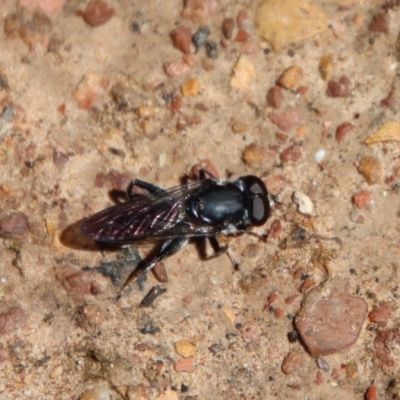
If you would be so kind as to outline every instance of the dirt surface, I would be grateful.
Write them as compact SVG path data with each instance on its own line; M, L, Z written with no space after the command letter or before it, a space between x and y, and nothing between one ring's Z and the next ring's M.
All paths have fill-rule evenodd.
M399 221L400 217L399 35L400 6L398 1L316 1L292 19L293 1L248 2L208 1L169 1L53 1L17 2L1 1L0 64L0 399L365 399L400 399ZM268 223L255 231L268 236L265 241L249 234L223 239L241 263L237 272L226 255L205 261L193 243L164 261L145 281L133 282L118 296L118 291L131 270L152 248L147 244L124 250L101 249L77 233L81 220L113 203L108 192L125 190L131 179L138 178L166 188L178 185L201 162L222 179L252 174L265 180L274 207ZM161 293L148 307L139 307L144 297L157 284Z

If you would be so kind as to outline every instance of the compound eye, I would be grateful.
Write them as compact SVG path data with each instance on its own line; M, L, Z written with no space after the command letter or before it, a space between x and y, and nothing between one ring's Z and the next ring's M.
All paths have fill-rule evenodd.
M262 180L254 176L247 176L243 178L243 180L249 193L250 201L250 221L253 226L261 226L266 222L269 217L270 213L270 206L268 198L268 193L265 185Z

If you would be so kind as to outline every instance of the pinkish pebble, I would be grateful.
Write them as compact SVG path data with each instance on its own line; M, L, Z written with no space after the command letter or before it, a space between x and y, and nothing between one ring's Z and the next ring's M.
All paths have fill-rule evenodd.
M86 22L93 27L96 27L105 23L115 15L115 10L102 0L90 0L83 12L83 17Z
M355 206L360 209L367 207L371 202L372 194L370 191L364 190L362 190L358 192L352 197L352 201Z
M276 125L282 130L286 132L291 130L296 127L301 123L301 119L300 114L297 110L287 110L289 111L278 112L269 114L268 116L272 123Z
M193 357L189 357L191 358L182 359L176 362L174 366L174 370L177 372L189 372L189 373L193 372L195 368L194 365L194 359Z
M182 16L191 20L200 22L204 22L208 20L219 12L221 8L220 1L218 0L184 0L184 8L182 12Z
M189 64L182 60L181 61L173 62L168 62L164 63L164 69L167 75L171 77L178 77L187 74L190 70L191 69L189 65Z

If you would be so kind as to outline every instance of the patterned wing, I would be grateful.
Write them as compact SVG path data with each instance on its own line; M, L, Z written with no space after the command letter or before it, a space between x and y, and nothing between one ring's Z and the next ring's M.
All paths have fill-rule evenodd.
M153 240L163 240L181 237L188 237L205 236L216 234L215 228L198 224L194 221L189 221L184 208L186 199L207 181L202 180L167 190L163 193L139 195L127 201L105 209L88 218L83 224L80 229L83 234L94 240L102 242L125 243Z

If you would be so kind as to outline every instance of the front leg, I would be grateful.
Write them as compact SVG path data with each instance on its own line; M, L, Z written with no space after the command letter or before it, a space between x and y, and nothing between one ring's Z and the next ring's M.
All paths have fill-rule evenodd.
M214 258L219 256L223 253L227 252L228 255L233 265L235 270L238 270L239 264L239 263L230 250L228 245L221 247L216 236L210 236L208 239L213 250L215 254L213 257L209 257L210 260L210 258Z

